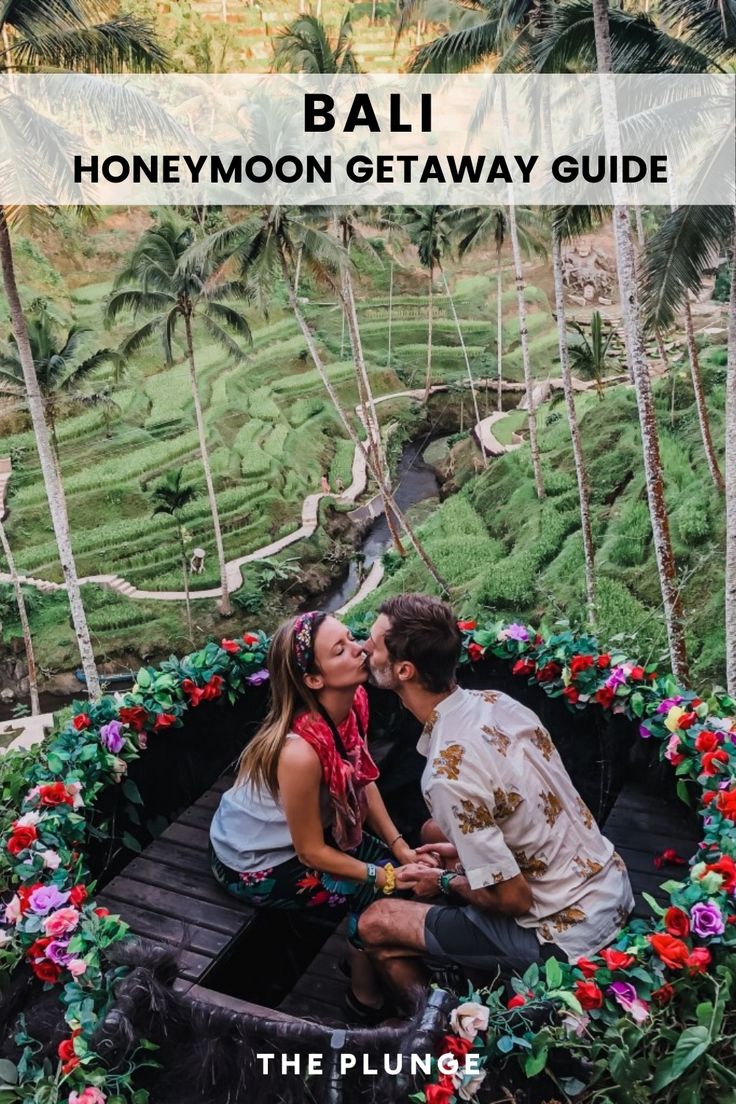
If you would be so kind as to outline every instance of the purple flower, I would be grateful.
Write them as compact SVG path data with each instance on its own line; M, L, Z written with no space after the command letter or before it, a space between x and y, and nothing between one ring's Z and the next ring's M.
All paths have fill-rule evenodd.
M721 912L717 904L712 901L696 903L691 909L690 916L693 932L702 937L721 935L725 931L725 926Z
M606 687L615 690L617 687L625 684L627 680L626 672L622 666L617 666L609 677L605 683Z
M124 746L125 739L122 733L122 725L120 721L113 720L100 728L100 741L107 750L114 754L118 754Z
M261 684L269 679L269 673L267 669L262 669L249 676L246 679L247 684L255 686Z
M608 992L624 1010L630 1014L637 1023L642 1023L647 1019L649 1012L647 1004L638 998L636 990L632 984L623 982L616 982L608 986Z
M513 623L507 626L504 631L506 639L514 640L522 642L525 642L529 640L529 634L525 626L518 623Z
M656 712L660 714L667 714L672 707L675 706L680 705L683 699L681 696L676 696L663 700L658 706Z
M50 885L41 887L33 891L29 898L29 903L31 910L35 913L42 915L61 907L69 901L70 893L67 891L61 893L55 885Z
M646 726L642 724L639 728L639 734L641 738L648 739L651 737L651 732Z
M60 966L66 966L74 956L68 953L68 940L53 940L46 948L46 955L51 961Z

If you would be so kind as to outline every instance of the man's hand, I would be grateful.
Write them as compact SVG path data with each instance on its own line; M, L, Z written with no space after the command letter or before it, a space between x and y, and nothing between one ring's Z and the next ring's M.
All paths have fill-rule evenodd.
M449 842L439 842L422 845L416 849L419 863L424 863L435 862L438 866L442 866L446 868L451 867L459 860L459 855L454 845Z
M404 890L413 890L416 895L422 897L435 897L439 892L438 878L439 874L438 868L420 862L410 864L397 868L396 873L397 887Z

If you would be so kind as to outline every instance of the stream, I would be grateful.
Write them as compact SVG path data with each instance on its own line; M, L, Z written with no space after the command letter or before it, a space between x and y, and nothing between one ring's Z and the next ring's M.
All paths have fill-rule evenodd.
M424 460L424 453L430 446L434 450L441 442L425 436L406 445L402 453L397 470L394 488L394 494L398 505L404 511L418 502L438 501L439 486L435 470ZM319 599L311 599L312 606L330 612L340 609L359 589L361 578L365 576L374 562L382 556L392 543L385 515L381 514L371 524L359 549L365 557L361 577L359 566L355 559L351 560L346 578L325 591Z

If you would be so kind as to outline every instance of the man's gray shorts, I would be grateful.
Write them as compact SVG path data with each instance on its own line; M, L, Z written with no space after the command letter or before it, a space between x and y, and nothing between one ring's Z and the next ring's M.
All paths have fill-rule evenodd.
M443 963L453 963L470 969L487 970L503 965L522 971L533 962L539 962L556 955L565 959L564 953L553 943L541 945L533 929L522 928L513 917L485 912L472 905L458 906L431 906L425 917L425 941L428 957Z

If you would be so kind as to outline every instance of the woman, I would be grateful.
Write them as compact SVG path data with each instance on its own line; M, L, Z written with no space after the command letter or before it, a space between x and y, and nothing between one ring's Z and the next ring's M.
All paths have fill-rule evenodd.
M401 865L416 861L416 853L407 845L390 818L377 787L378 771L364 743L368 725L367 669L363 647L335 617L314 611L292 618L279 627L272 640L268 657L271 694L270 710L262 726L241 756L235 785L224 794L211 826L211 858L214 875L231 894L255 906L288 909L306 908L314 916L350 915L350 935L354 936L358 914L378 896L392 894L397 886L392 857ZM368 959L351 944L349 958L352 988L346 999L351 1014L370 1023L380 1018L381 995ZM376 836L363 831L366 824Z

